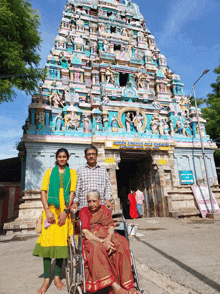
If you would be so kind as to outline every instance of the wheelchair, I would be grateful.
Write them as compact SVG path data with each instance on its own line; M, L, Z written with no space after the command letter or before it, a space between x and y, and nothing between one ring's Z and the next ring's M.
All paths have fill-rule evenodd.
M65 268L66 276L67 290L69 294L85 294L90 292L86 292L84 260L82 252L82 231L81 222L79 218L74 215L73 216L74 233L77 229L78 234L70 235L68 239L68 257L65 261ZM129 242L129 237L127 224L125 219L123 213L117 213L112 215L114 222L115 226L114 227L114 231L124 236ZM130 250L131 255L132 271L133 276L134 280L134 288L144 294L144 291L140 289L138 275L135 263L133 252Z

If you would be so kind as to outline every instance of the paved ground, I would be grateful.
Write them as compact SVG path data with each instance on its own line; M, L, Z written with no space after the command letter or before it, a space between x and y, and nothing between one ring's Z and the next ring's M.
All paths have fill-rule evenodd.
M138 236L130 238L131 245L136 261L141 286L147 294L163 294L167 293L176 294L197 294L195 293L209 294L220 293L220 252L219 248L220 240L220 221L193 219L176 220L167 218L153 218L149 219L139 219L134 222L138 224ZM32 236L32 237L19 238L15 236L0 236L0 254L1 258L0 267L0 294L30 294L35 293L43 281L43 268L42 259L32 256L32 252L37 238ZM56 290L53 280L47 294L67 293L66 289L62 291Z
M172 293L193 293L192 290L196 291L197 293L208 294L220 293L220 251L219 247L220 241L220 221L196 218L178 220L167 218L155 218L153 219L140 219L135 221L138 225L138 235L142 235L135 238L131 237L131 247L134 253L136 260L142 265L146 265L154 272L159 273L164 277L168 278L167 284L169 279L189 288L188 292L177 292L177 289ZM146 272L145 278L148 280L149 276ZM148 290L147 281L145 282L146 288L144 289ZM148 293L158 293L153 290ZM139 270L140 274L143 272ZM168 291L173 289L167 289Z

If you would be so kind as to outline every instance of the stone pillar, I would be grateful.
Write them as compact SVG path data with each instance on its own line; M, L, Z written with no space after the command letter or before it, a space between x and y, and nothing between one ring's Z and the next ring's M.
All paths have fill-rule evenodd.
M31 125L35 125L35 115L37 110L35 109L31 109Z
M84 75L82 71L81 73L81 83L85 82L84 81Z
M26 165L25 154L25 150L21 150L23 151L20 151L18 155L19 155L21 162L21 177L20 190L21 195L22 193L22 192L25 188L25 173Z
M103 69L100 71L101 77L101 83L104 83L105 79L104 77L105 71Z
M111 185L112 191L112 195L114 202L114 211L119 211L120 209L120 199L118 197L117 183L116 172L116 168L110 168L109 170L109 174Z
M70 71L70 80L73 81L74 80L73 71Z
M48 126L49 126L50 110L45 110L45 125Z

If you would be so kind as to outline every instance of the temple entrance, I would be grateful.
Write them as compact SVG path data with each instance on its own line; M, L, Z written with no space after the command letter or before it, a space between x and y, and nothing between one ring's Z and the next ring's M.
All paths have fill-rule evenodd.
M140 190L144 193L148 208L148 187L149 175L152 161L150 152L142 151L137 151L124 151L120 152L121 161L119 165L119 170L116 171L117 180L118 196L120 198L121 206L123 207L123 211L126 218L129 218L129 206L127 202L128 198L128 194L130 193L130 189L134 189L138 186ZM146 213L147 215L147 210Z

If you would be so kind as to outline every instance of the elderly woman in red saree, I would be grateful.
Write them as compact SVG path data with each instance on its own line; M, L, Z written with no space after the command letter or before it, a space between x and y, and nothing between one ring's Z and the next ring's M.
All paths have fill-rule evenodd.
M137 218L139 217L136 206L136 192L135 194L134 190L130 190L130 193L128 195L129 211L130 216L132 219Z
M105 206L101 204L100 196L98 191L93 190L89 192L87 197L88 207L85 207L80 210L79 216L82 222L82 231L84 236L83 243L83 253L85 261L86 290L92 293L99 291L99 294L103 293L126 294L135 293L140 294L140 292L134 289L134 282L131 267L131 262L129 244L126 238L114 232L114 222L110 212Z

